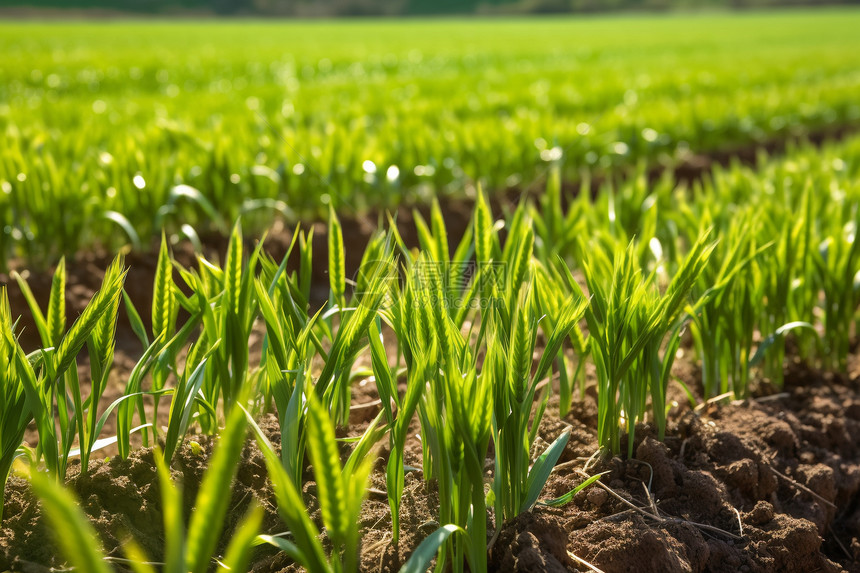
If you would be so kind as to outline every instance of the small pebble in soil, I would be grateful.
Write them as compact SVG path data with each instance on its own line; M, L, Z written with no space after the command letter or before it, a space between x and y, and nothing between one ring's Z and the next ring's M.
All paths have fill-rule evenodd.
M845 416L848 418L855 419L855 420L860 419L860 402L855 401L851 400L846 400L843 404L845 412Z
M769 523L774 518L774 509L772 505L765 501L758 501L752 511L749 513L748 518L749 522L755 525L761 525Z
M599 487L591 487L588 492L587 497L588 501L594 506L598 508L602 507L607 500L608 496L607 492L603 489Z

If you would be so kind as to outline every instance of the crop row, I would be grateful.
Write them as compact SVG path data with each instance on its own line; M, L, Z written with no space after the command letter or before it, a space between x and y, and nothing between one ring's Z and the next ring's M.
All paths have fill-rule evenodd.
M93 544L80 541L82 516L61 488L69 458L80 454L84 474L106 419L116 415L118 455L128 457L133 433L141 432L145 444L159 443L168 542L162 557L172 571L205 571L210 564L229 497L225 495L246 430L262 412L274 410L280 423L280 453L255 429L290 537L256 536L260 515L254 508L237 531L223 561L241 569L253 543L272 543L311 571L347 571L356 569L357 523L375 444L388 439L391 451L385 471L395 541L404 479L403 449L409 428L417 416L423 451L422 476L438 484L440 528L417 549L405 569L420 570L438 553L437 567L484 571L487 543L506 521L540 503L561 504L571 499L540 500L541 491L569 436L564 433L534 461L529 455L551 394L558 391L562 416L585 386L584 364L595 365L598 407L597 434L604 455L632 454L637 424L652 423L661 438L666 429L667 391L679 347L686 335L702 372L701 397L748 396L754 383L780 387L787 334L793 333L800 359L843 371L860 301L858 227L860 138L822 149L800 148L755 170L735 166L690 189L665 180L649 186L644 177L563 203L556 169L538 203L522 202L497 220L480 192L466 236L453 243L436 202L427 221L417 215L419 248L407 248L394 225L377 231L365 249L358 275L347 281L343 238L335 211L330 209L327 236L330 297L316 313L310 307L313 254L310 233L296 231L290 249L299 259L295 270L257 248L245 253L239 225L235 225L223 265L201 257L195 269L175 264L163 237L148 329L122 287L126 271L120 256L106 272L101 289L69 328L65 308L65 264L58 265L46 310L27 295L43 347L27 355L15 338L16 326L4 292L0 293L0 474L5 478L17 458L30 463L33 482L73 564L91 572L105 569ZM222 436L185 535L176 516L182 511L165 469L193 424ZM124 396L108 406L101 399L112 363L117 316L123 307L145 351L128 378ZM341 463L333 426L347 424L353 382L372 379L381 400L379 415L355 442L348 461ZM327 542L305 511L301 495L306 463L312 461ZM92 390L84 397L76 360L86 350ZM248 341L254 328L266 330L261 357L251 356ZM22 446L24 431L34 421L39 435L37 447ZM148 571L145 557L132 544L128 554L139 571ZM170 408L166 431L155 425L159 407ZM484 465L492 443L494 477L485 480ZM155 412L144 408L144 396L155 397Z
M467 22L396 22L207 25L118 23L109 26L17 24L0 29L0 130L4 141L0 164L0 270L11 256L43 264L94 245L150 244L164 226L181 235L214 231L229 233L230 223L241 215L248 229L261 232L274 218L325 217L326 203L356 212L455 193L480 181L487 190L529 186L553 162L564 157L563 180L579 179L581 171L604 172L641 162L673 164L691 151L701 153L855 125L860 118L856 97L860 82L856 64L858 15L851 10L707 17Z

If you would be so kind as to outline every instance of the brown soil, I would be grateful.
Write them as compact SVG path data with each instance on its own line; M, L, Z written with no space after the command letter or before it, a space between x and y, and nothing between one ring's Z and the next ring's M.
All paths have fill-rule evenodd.
M93 462L87 475L81 475L78 460L71 464L67 485L77 496L83 509L95 527L106 556L122 558L124 541L131 535L153 562L163 561L164 533L160 490L151 447L134 451L127 460L115 458ZM34 497L25 479L12 476L7 485L3 524L0 528L0 570L21 571L27 573L45 573L65 563L56 550L50 526L43 517L39 503ZM283 528L274 510L274 496L268 484L264 461L261 453L250 440L242 452L220 547L224 549L231 533L255 497L265 501L267 511L263 526L266 531L279 531ZM173 480L182 486L185 521L191 515L204 471L215 444L209 436L192 436L201 447L197 453L186 443L175 455L171 467ZM279 446L279 433L276 419L270 416L261 420L261 427L275 445ZM128 571L120 564L114 563L118 571ZM260 551L260 558L271 552Z
M561 508L540 507L505 524L490 554L491 571L587 571L575 556L607 572L739 571L762 572L860 571L860 446L855 438L860 429L860 376L843 377L794 366L787 370L785 392L773 398L710 406L699 413L682 406L673 411L667 439L661 444L648 424L638 429L635 445L636 459L595 460L588 472L607 471L601 481L611 492L594 485L579 493L570 504ZM132 534L155 561L164 547L158 487L150 449L141 449L125 460L96 461L88 476L79 476L74 465L68 481L95 525L108 554L119 557L124 536ZM402 509L402 535L397 547L391 543L391 521L385 494L384 461L389 453L384 439L361 520L363 532L362 571L397 571L417 544L434 529L438 499L432 483L424 483L419 471L407 473ZM26 481L14 476L9 483L0 540L0 570L35 572L63 565ZM555 404L542 423L536 450L540 450L568 428L572 437L543 494L547 499L564 494L583 480L579 472L596 449L596 405L591 388L564 419L559 420ZM224 535L225 541L253 497L268 510L263 530L273 534L286 528L278 519L260 452L250 441L241 458ZM206 436L195 437L204 450L196 456L188 446L178 452L173 464L174 476L184 484L185 516L190 515L199 482L214 443ZM297 570L283 557L263 548L255 556L254 572ZM355 407L348 435L359 434L378 410L373 407ZM407 465L420 468L422 460L416 425L404 457ZM363 406L376 400L375 388L368 384L354 388L354 405ZM307 482L304 494L314 520L321 521L313 481ZM277 421L269 415L262 424L274 443L278 443Z
M493 566L500 571L559 571L588 570L573 561L570 553L607 572L626 571L727 571L767 572L860 571L860 507L860 448L853 437L860 428L860 382L795 366L788 370L784 397L712 407L706 412L687 411L674 419L664 444L657 441L647 425L638 431L635 460L600 461L590 472L608 471L601 481L613 491L644 511L635 510L595 485L575 496L573 503L561 509L539 509L506 525L496 545L504 549L493 555ZM545 421L541 432L549 442L569 424L575 429L568 456L572 460L588 455L594 444L578 438L589 434L594 422L582 425L582 409L561 421ZM572 489L583 478L571 472L558 472L551 477L544 495L554 497ZM588 398L581 407L590 412L596 405Z

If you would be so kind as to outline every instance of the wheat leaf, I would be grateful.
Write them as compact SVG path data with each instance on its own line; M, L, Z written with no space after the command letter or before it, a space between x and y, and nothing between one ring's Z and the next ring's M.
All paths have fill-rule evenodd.
M52 279L52 284L49 300L47 322L47 328L50 338L50 345L57 346L61 341L66 325L66 302L65 298L66 272L65 258L63 256L58 264Z
M186 570L195 573L205 573L209 567L209 562L221 533L230 498L231 483L238 468L238 460L243 446L247 428L245 412L240 408L233 408L227 419L226 425L220 436L220 440L202 481L188 530Z
M172 318L175 312L176 300L173 287L173 268L164 232L162 232L161 242L154 280L152 308L151 316L153 337L158 338L161 334L164 341L171 337Z
M323 520L329 535L336 544L343 541L348 528L347 515L347 505L341 479L341 463L333 426L329 417L319 400L312 395L308 403L308 427L307 436L309 452L311 456Z
M333 298L333 302L341 309L345 308L346 304L345 299L345 260L342 227L333 207L330 206L329 212L328 233L329 269L330 286Z

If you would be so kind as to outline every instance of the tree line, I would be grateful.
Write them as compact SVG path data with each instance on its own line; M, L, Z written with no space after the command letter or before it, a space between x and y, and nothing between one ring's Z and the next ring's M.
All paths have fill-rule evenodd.
M811 6L860 4L860 0L586 0L118 0L0 0L0 7L26 7L51 9L104 10L159 14L184 13L205 13L221 15L269 15L303 17L436 15L455 14L513 14L536 13L596 12L636 10L645 11L715 9L747 9L789 6Z

